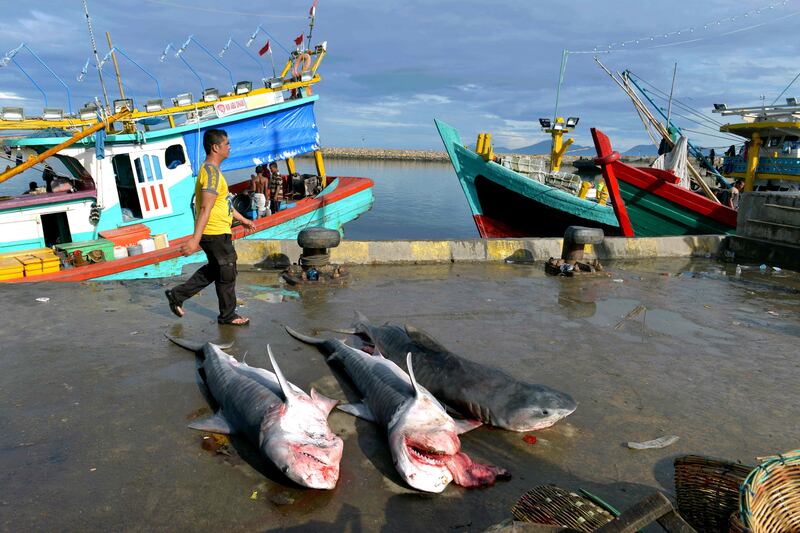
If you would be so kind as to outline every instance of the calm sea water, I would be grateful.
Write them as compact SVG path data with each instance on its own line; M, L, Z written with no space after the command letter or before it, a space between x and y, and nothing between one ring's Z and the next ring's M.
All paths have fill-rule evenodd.
M466 199L449 162L427 162L368 160L345 160L329 159L325 162L328 175L367 177L374 181L374 204L370 212L362 214L360 218L345 225L345 237L354 240L419 239L461 239L478 237ZM41 171L35 174L18 176L0 185L0 194L15 195L22 193L30 180L40 178ZM312 159L297 159L297 165L299 173L316 173ZM250 177L250 171L234 171L226 174L231 183ZM281 171L285 173L285 167L281 164Z

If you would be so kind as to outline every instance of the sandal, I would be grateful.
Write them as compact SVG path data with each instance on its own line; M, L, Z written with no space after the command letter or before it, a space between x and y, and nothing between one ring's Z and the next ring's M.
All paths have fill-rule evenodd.
M225 320L218 319L219 324L227 325L240 326L244 326L249 324L250 320L249 318L240 316L235 314L231 319Z
M170 289L164 291L169 304L169 307L172 313L179 317L183 317L185 313L180 304L178 303L173 291Z

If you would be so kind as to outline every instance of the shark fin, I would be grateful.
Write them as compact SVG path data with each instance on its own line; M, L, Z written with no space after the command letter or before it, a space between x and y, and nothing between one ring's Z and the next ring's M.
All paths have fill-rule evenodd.
M466 433L483 425L481 421L476 420L460 419L454 419L457 434L462 434Z
M172 342L177 345L191 351L198 352L202 351L205 344L205 342L199 342L191 341L175 337L165 333L165 337ZM231 342L223 344L218 344L210 343L216 346L223 350L228 349L233 346L234 342Z
M312 387L310 394L312 400L314 404L321 408L328 416L332 409L337 406L338 401L321 394Z
M405 332L414 343L430 351L437 352L447 352L448 350L443 346L428 333L409 324L404 325Z
M412 362L412 353L408 352L406 360L407 364L408 371L412 386L414 390L415 396L419 398L420 394L419 386L416 380L413 369Z
M286 379L278 365L271 350L269 343L267 349L268 354L272 367L277 378L282 392L287 404L296 393Z
M223 414L221 409L212 416L195 420L188 425L189 428L201 431L229 435L235 433L235 432Z
M377 422L376 418L367 405L362 403L356 403L354 404L346 404L338 405L337 408L342 411L362 419L372 422Z

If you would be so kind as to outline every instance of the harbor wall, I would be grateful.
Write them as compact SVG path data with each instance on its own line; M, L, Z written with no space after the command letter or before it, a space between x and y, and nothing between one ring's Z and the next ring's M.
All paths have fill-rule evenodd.
M530 261L545 261L551 257L560 257L563 238L525 238L521 239L485 239L412 241L402 240L380 241L351 241L343 240L339 246L330 250L331 262L339 264L396 264L469 262ZM667 257L716 257L721 253L725 237L720 235L637 238L608 237L599 245L586 245L585 259L616 260ZM240 264L259 265L270 267L297 261L302 251L294 240L271 240L244 239L234 241Z
M729 257L736 261L766 263L800 271L800 194L787 192L751 192L742 194L738 213L736 235L731 237L726 244Z

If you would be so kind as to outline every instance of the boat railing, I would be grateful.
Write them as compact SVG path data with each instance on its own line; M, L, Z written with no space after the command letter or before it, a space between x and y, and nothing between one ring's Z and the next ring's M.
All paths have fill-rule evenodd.
M780 158L774 158L760 157L756 171L757 174L796 175L800 175L800 159L788 157ZM722 170L724 174L731 174L746 173L747 163L745 158L741 156L727 156L723 158Z

